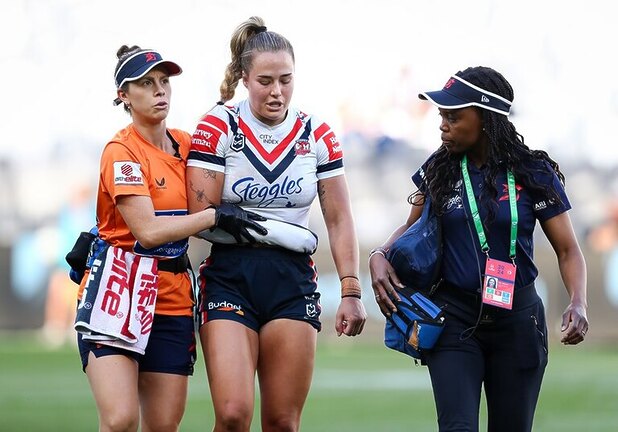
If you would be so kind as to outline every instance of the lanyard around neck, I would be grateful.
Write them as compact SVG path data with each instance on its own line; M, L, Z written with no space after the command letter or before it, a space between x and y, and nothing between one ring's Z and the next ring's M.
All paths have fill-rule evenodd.
M476 202L467 166L467 155L464 155L461 161L461 167L469 206L471 210L475 228L477 233L481 248L484 253L488 254L489 248L481 219ZM510 234L509 257L514 261L516 254L516 245L517 233L518 217L515 182L514 177L511 171L507 169L508 195L509 199L511 219Z

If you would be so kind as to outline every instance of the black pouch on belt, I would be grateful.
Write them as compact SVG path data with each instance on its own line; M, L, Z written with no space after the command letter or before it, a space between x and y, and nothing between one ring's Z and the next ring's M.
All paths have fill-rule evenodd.
M78 237L75 244L71 250L66 256L65 259L70 266L75 272L83 274L87 267L87 261L91 245L96 236L96 235L89 232L81 232Z
M163 271L170 272L176 274L186 272L189 266L189 259L186 253L176 258L165 260L158 260L158 270Z

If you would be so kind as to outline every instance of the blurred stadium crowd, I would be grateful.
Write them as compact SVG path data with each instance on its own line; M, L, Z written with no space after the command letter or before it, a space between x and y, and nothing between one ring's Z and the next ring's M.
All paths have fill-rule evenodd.
M466 5L453 1L434 3L399 0L378 6L377 1L360 10L353 1L329 2L319 0L306 14L307 25L321 20L321 31L310 35L288 18L284 2L275 1L256 7L249 1L229 2L178 1L172 5L160 0L143 3L110 2L21 0L0 5L0 37L8 42L0 66L7 73L7 101L1 109L3 139L0 150L0 329L37 328L50 322L61 327L70 321L74 290L66 278L64 256L80 232L93 226L99 155L107 139L128 121L120 109L112 111L113 87L111 76L116 48L124 43L156 46L183 65L185 73L173 81L175 95L168 125L192 131L196 120L215 98L228 56L226 42L234 25L252 14L262 15L273 29L289 36L297 52L297 87L293 104L326 120L335 128L344 147L345 162L361 250L361 271L366 274L366 251L382 242L408 215L407 196L413 191L410 176L439 144L437 111L417 99L418 91L438 89L456 70L483 63L504 73L517 90L512 120L531 148L546 149L562 168L573 207L571 218L591 268L589 289L616 316L618 304L618 150L609 125L618 124L618 86L608 78L617 61L609 52L613 22L603 9L562 3L560 10L528 0L509 6L494 0L482 0L472 16L477 25L470 28L460 16L472 13ZM325 286L333 276L328 257L326 233L315 203L311 226L320 236L321 244L316 256ZM169 24L179 28L175 37L162 36L152 23L160 16L159 7L165 7ZM126 14L142 14L144 19L128 30L117 24L117 6ZM487 37L503 29L519 27L524 18L529 26L514 38ZM421 17L440 14L450 34L441 34ZM209 247L202 241L191 241L194 260L203 258ZM201 41L214 41L195 56ZM219 15L206 26L199 17ZM325 17L320 8L328 3L330 13ZM593 83L599 83L601 91L588 91ZM452 40L458 29L463 34L459 41ZM70 304L66 311L56 305Z

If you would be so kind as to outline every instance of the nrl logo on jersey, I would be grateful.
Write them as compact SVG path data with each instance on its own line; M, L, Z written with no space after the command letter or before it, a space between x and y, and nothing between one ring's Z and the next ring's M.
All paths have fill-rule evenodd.
M307 154L310 152L311 148L310 144L308 140L297 140L294 147L295 151L295 155L299 155L302 156Z
M241 151L244 148L245 144L245 136L242 134L235 134L233 142L231 146L231 149L237 152Z

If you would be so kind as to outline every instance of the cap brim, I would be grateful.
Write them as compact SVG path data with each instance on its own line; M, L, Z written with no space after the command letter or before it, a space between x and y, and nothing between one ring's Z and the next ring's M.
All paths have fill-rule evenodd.
M174 62L166 60L162 60L155 62L147 63L141 68L136 71L134 76L125 79L124 81L127 82L138 80L148 73L149 71L158 66L163 66L167 71L169 76L174 76L178 75L182 73L182 69L179 65Z
M424 92L419 94L418 97L421 99L429 101L439 108L450 109L455 109L467 107L474 105L474 103L458 98L447 92L443 90L438 91Z

